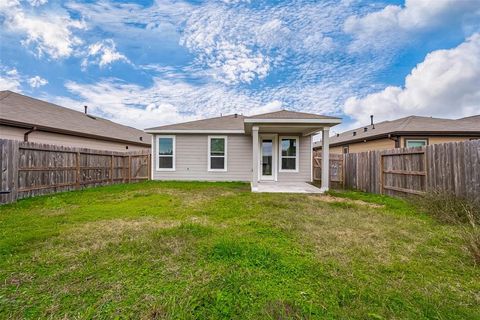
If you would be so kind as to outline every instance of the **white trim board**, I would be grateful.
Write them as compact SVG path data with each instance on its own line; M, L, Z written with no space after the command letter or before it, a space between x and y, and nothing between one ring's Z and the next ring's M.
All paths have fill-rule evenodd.
M144 130L144 132L149 133L162 133L169 134L178 133L193 134L197 133L202 134L210 134L208 133L217 134L245 134L245 130L209 130L201 130L203 129L195 130L150 130L146 129L148 130Z
M246 123L259 123L257 124L266 123L279 123L286 124L291 123L320 124L337 124L341 123L341 119L244 119L245 124Z

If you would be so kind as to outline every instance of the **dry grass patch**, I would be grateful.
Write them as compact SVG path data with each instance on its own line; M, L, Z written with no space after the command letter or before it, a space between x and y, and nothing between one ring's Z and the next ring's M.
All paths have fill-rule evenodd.
M138 219L121 219L103 220L85 223L74 228L69 229L61 234L57 240L64 244L62 253L66 256L75 256L83 253L101 250L105 248L109 245L113 245L125 241L133 241L145 237L146 234L159 229L165 229L174 227L180 225L180 221L170 220L161 220L149 217ZM53 246L59 246L56 242Z
M308 198L315 201L321 201L327 203L344 203L357 205L372 208L385 208L385 206L380 204L366 202L366 201L359 200L355 200L344 198L337 197L330 195L309 195Z

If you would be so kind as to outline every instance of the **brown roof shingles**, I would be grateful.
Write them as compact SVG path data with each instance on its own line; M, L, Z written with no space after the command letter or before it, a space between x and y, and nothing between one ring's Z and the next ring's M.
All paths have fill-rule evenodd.
M390 121L385 121L374 124L374 128L370 125L358 128L344 132L330 138L330 145L338 145L344 143L350 143L355 141L368 140L394 133L408 133L429 134L454 133L454 132L467 134L470 133L480 134L480 115L458 119L445 119L428 117L414 116L410 116Z
M0 91L0 122L7 124L14 124L20 126L37 126L39 130L49 131L95 138L105 138L109 140L127 142L146 146L150 145L150 136L142 131L137 129L119 124L111 121L63 107L57 105L9 91Z
M260 120L269 119L323 119L331 120L329 119L337 120L341 118L338 118L294 111L281 110L279 111L268 113L251 116L235 115L230 115L181 123L155 127L146 129L147 132L159 130L163 131L174 130L244 130L244 119L256 119Z

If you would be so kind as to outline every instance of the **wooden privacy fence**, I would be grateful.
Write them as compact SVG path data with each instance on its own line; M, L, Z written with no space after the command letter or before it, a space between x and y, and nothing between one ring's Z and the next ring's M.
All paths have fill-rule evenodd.
M460 197L468 198L480 202L480 140L457 142L430 145L425 147L405 148L338 155L331 155L330 166L330 171L334 168L334 172L330 172L330 180L333 188L339 184L338 179L342 178L341 185L346 188L361 190L367 192L397 196L409 194L421 195L426 192L435 190L452 193ZM315 180L320 180L321 164L321 157L315 151L313 162ZM335 171L335 167L340 169Z
M332 188L344 188L344 163L342 154L330 154L330 158L329 161L330 165L329 169L330 181ZM321 180L321 164L322 158L321 156L322 152L320 151L313 151L313 176L314 180Z
M55 192L80 189L89 186L94 186L118 183L125 183L150 179L150 151L130 152L126 153L77 148L0 139L0 158L1 170L0 203L13 202L17 199Z

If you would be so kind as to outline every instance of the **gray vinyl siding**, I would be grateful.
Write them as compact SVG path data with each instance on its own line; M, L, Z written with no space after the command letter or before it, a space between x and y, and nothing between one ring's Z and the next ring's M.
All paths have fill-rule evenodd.
M174 134L176 146L175 165L175 171L157 171L157 162L156 152L157 144L155 135L153 140L152 153L154 161L152 170L154 180L189 180L212 181L251 181L252 173L252 137L244 135L227 135L227 171L216 172L208 171L208 134Z
M282 182L307 182L311 181L311 168L312 164L311 151L311 136L306 136L306 137L299 135L299 141L300 146L299 151L299 172L278 172L277 181ZM283 136L298 136L298 135L279 134L279 140ZM280 168L280 163L278 163L278 167Z

